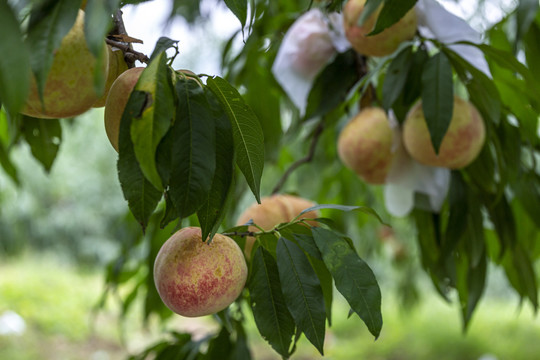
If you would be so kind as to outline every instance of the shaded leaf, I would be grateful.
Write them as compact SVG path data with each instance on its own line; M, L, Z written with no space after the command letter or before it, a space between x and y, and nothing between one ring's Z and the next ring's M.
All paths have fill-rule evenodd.
M253 112L244 101L238 91L222 78L219 77L207 78L207 85L218 98L226 112L232 125L236 156L236 163L242 172L256 199L260 204L260 184L264 163L264 136L259 121Z
M421 93L422 99L422 108L435 152L438 153L440 146L452 119L454 98L453 89L452 70L449 60L443 52L439 52L426 61L422 76L422 89Z
M388 111L391 108L402 92L409 74L413 57L412 46L406 47L397 54L390 64L387 70L382 89L382 104L384 109Z
M45 170L49 172L57 155L62 139L62 131L60 123L58 119L39 119L26 116L22 116L21 123L22 132L26 141L29 145L33 156L43 165Z
M216 166L215 171L210 190L204 203L197 213L199 221L201 226L202 238L206 239L209 234L212 239L225 215L226 211L227 200L231 191L234 174L234 144L231 125L226 115L219 106L219 102L209 90L206 94L215 119L215 142Z
M4 170L7 175L15 182L15 184L19 185L20 183L18 176L18 173L16 168L10 159L8 153L1 142L0 143L0 164Z
M323 356L323 351L325 332L325 322L326 318L323 294L319 280L308 259L300 248L292 242L282 237L278 240L277 247L277 264L284 297L288 308L291 314L294 319L299 331L304 332L307 338Z
M263 338L284 358L288 357L291 344L295 329L294 321L287 307L285 299L281 289L281 284L278 273L278 268L275 260L269 252L262 247L257 247L252 261L251 274L248 285L254 319L258 329Z
M380 12L376 23L374 29L367 35L376 35L397 22L410 10L413 8L417 0L384 0L384 5Z
M379 336L382 326L381 301L381 294L380 289L374 274L367 264L359 257L349 243L338 234L323 228L314 227L312 230L315 241L323 256L323 260L334 279L336 288L345 298L353 310L357 313L367 326L369 330L376 338Z
M153 186L145 177L137 161L130 135L130 131L132 119L140 117L147 102L147 98L146 93L138 91L133 91L129 98L124 111L120 125L119 142L119 156L117 164L119 178L124 197L128 202L130 210L134 216L141 225L144 231L153 212L162 196L162 193Z
M180 218L186 217L196 212L206 200L211 187L216 165L216 146L214 118L203 90L196 81L178 78L175 86L178 102L175 122L171 130L174 141L172 146L171 159L171 174L169 184L169 193Z
M360 77L357 68L357 53L353 50L349 50L343 53L338 53L334 60L323 69L317 76L314 81L307 100L306 113L303 120L306 120L315 117L324 115L333 109L345 100L348 93Z
M24 42L22 36L18 21L13 11L5 0L0 0L0 34L2 34L2 39L0 43L0 60L0 107L3 104L8 112L13 115L19 112L22 108L29 90L30 76L30 64L28 48Z
M377 213L374 209L364 206L351 206L335 204L320 204L303 210L295 219L299 218L302 215L308 212L323 209L332 209L344 211L357 211L365 213L373 216L377 218L382 225L387 225Z
M156 57L161 55L163 53L168 49L177 45L179 41L170 39L170 38L161 36L158 40L150 57L150 62L152 62Z

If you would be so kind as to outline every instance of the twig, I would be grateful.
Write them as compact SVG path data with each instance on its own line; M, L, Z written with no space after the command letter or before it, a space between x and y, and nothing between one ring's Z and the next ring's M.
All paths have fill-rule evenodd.
M273 195L279 192L290 175L299 167L303 164L311 162L314 156L317 144L320 137L324 129L324 124L322 120L321 120L314 131L309 150L308 154L304 157L298 160L291 165L283 175L274 188L271 195Z
M126 43L120 42L107 38L105 39L106 43L113 46L118 48L124 52L124 57L129 68L134 66L129 64L134 64L135 60L138 60L145 63L147 63L151 60L144 54L136 51L132 49L131 45L126 45Z
M126 42L117 41L110 38L105 38L107 44L114 46L120 49L124 54L124 58L129 68L135 67L135 61L138 60L145 63L149 63L149 58L145 54L135 51L130 43ZM118 10L113 16L113 28L109 34L109 36L119 35L123 35L128 36L122 16L122 11Z
M222 233L222 235L228 236L232 236L249 237L247 236L255 237L257 233L252 231L240 232L234 231L236 232L230 232Z

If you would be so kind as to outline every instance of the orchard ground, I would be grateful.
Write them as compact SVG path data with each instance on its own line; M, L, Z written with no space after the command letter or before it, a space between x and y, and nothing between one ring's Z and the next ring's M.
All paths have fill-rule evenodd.
M161 326L152 320L148 329L142 329L139 315L142 304L138 303L121 323L117 317L121 310L117 303L110 301L105 310L96 313L92 311L102 292L102 274L100 270L77 268L54 256L31 252L8 260L3 257L0 267L0 316L9 309L22 316L27 327L22 335L0 335L0 358L15 360L50 360L55 359L78 360L111 360L122 359L158 339ZM456 303L449 305L429 291L418 307L406 311L388 296L383 306L385 324L380 339L375 342L368 336L364 324L356 317L347 320L347 307L341 299L336 302L332 329L328 331L325 357L329 359L416 359L470 360L477 359L511 359L534 360L540 352L540 345L537 340L540 335L540 319L534 317L528 307L519 310L517 301L489 296L479 308L466 337L461 332L461 325L456 315ZM218 329L212 317L196 318L185 318L177 316L167 323L165 329L192 332L197 338ZM248 326L254 359L279 359L260 337L251 318ZM321 358L306 340L302 339L298 350L291 359L317 359ZM383 292L392 291L390 286L383 285Z

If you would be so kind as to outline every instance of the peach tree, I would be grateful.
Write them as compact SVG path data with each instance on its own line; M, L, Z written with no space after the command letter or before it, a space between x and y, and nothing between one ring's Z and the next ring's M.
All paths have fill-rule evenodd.
M221 330L198 341L186 333L171 332L169 337L132 358L251 358L244 321L251 315L261 335L282 358L291 357L302 334L323 355L326 330L331 325L335 289L346 299L351 313L359 316L375 339L382 330L381 292L374 272L362 258L362 243L377 242L362 228L391 225L398 217L414 223L420 263L439 295L450 301L456 293L465 330L484 292L490 265L502 268L513 290L536 310L538 306L537 260L540 255L539 115L540 111L540 14L537 1L521 0L482 34L434 0L217 1L234 13L240 29L219 50L223 74L196 74L173 67L175 58L182 56L181 39L160 38L150 55L135 51L137 41L124 26L121 9L125 5L135 6L145 1L93 0L0 0L0 165L14 183L18 183L17 160L10 156L11 148L26 143L47 172L51 169L62 140L63 118L71 118L104 104L120 118L116 138L118 180L130 212L140 226L106 270L106 289L101 303L123 286L129 288L121 303L124 314L137 299L142 299L145 322L153 315L165 320L172 315L158 296L152 272L157 254L167 238L180 227L201 227L201 238L209 242L219 233L230 236L242 249L248 239L256 239L247 256L248 276L245 288L231 305L215 315ZM245 192L257 203L266 195L285 193L300 194L317 204L264 228L252 219L235 226ZM384 139L368 127L353 133L347 123L369 107L377 108L377 122L384 125ZM192 24L203 18L199 1L171 1L171 18L180 16ZM126 104L111 96L103 100L121 72L142 66L132 85L119 90ZM430 150L435 159L475 147L467 162L454 166L447 163L425 164L420 157ZM360 167L374 158L378 184L370 184ZM454 125L454 118L466 123L472 118L482 126L481 132L470 132ZM422 124L414 127L404 126L411 117ZM415 261L410 254L395 254L406 261ZM338 150L338 139L346 136L348 142ZM346 235L352 229L363 238Z

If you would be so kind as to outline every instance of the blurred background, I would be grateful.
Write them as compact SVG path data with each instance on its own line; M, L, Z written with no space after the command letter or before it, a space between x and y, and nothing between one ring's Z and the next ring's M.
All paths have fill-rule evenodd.
M22 184L18 185L0 171L0 359L20 360L41 359L84 359L101 360L124 359L141 351L171 330L191 332L194 338L202 338L218 327L213 318L191 319L174 316L161 306L146 281L153 244L160 244L170 235L172 228L159 229L154 223L144 236L129 212L118 182L116 166L117 154L110 145L103 127L103 109L95 109L77 118L62 121L62 144L52 169L48 175L33 157L25 142L11 151L11 158L17 167ZM293 174L283 190L320 202L372 206L393 228L387 228L367 216L326 212L351 234L360 255L370 264L380 283L383 296L384 327L380 338L375 343L358 317L347 318L348 308L336 292L333 321L326 337L325 359L491 359L540 359L540 321L527 306L522 306L498 268L490 268L486 293L467 332L463 334L458 301L446 302L437 294L418 261L414 226L406 219L392 218L384 211L381 188L365 185L337 161L335 150L336 133L329 131L323 135L316 159ZM236 19L219 1L207 0L201 6L203 17L200 22L189 24L178 18L173 23L165 23L171 1L158 0L123 9L128 34L144 41L144 45L136 45L137 50L149 54L158 38L163 35L179 41L180 54L173 67L220 76L221 48L240 29ZM304 153L305 137L287 138L286 130L283 136L285 144L266 166L262 185L263 195L268 195L290 163ZM480 9L467 2L445 1L446 5L481 30L500 20L512 1L492 1ZM254 359L277 359L278 355L260 338L252 319L248 319L249 339ZM232 226L239 212L255 200L243 185L239 184L234 209L225 220L224 228ZM310 344L302 339L293 359L313 359L321 357ZM312 179L325 179L323 184Z

